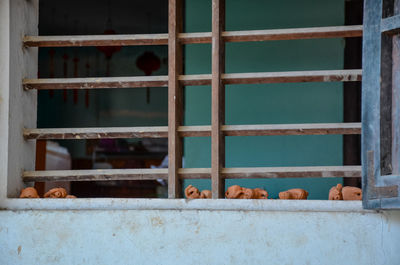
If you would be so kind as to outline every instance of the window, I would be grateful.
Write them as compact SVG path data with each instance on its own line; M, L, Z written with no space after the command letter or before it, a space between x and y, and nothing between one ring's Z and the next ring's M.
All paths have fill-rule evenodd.
M8 144L7 197L15 197L25 182L63 180L67 181L168 179L168 197L172 199L182 197L181 184L182 179L195 179L200 178L211 179L213 199L223 198L225 190L225 178L235 178L342 177L361 177L361 166L258 167L238 168L227 168L225 164L225 136L243 136L361 134L361 123L270 124L254 125L225 125L225 86L237 84L322 82L346 82L361 81L362 73L361 69L246 73L225 73L225 44L231 42L242 42L329 38L360 37L363 33L362 25L346 26L236 31L225 31L225 0L212 0L212 32L183 33L183 0L169 0L169 20L168 33L158 34L64 36L38 36L36 27L37 23L38 1L17 0L24 8L10 0L11 17L10 22L10 82L9 87L10 117L1 117L9 127L6 143ZM168 126L149 127L89 128L66 128L58 129L36 128L36 90L117 88L134 87L161 87L168 87ZM168 148L169 164L168 169L121 169L99 170L48 171L34 171L33 161L35 146L34 141L40 139L74 139L129 138L133 137L150 138L168 137ZM48 79L34 78L37 67L37 47L113 46L111 45L168 45L168 76L119 77ZM199 126L183 126L183 86L211 85L211 124ZM200 43L212 43L212 74L202 74L188 75L183 73L183 45ZM182 168L183 137L211 137L211 168ZM371 75L366 78L364 73L364 82L373 88L379 78L374 73L380 54L376 55L379 51L374 49L378 37L374 25L373 10L377 1L366 0L365 8L367 16L364 31L368 33L364 41L364 56L374 61L367 65L364 58L364 71L370 71ZM373 147L379 146L379 136L364 130L363 137L363 168L370 166L365 157L365 150L370 153L368 145L373 143ZM363 104L377 105L376 96L370 87L364 93ZM363 129L379 121L364 108ZM369 187L375 187L371 179L364 177L363 183L367 189L366 201L371 199ZM392 32L399 18L384 19L388 31ZM394 149L398 147L398 125L393 115L394 127ZM101 204L105 199L90 201L88 208ZM171 207L169 202L158 204L161 209ZM397 196L394 188L389 188L391 196ZM14 20L23 16L26 20L19 23ZM51 204L55 208L63 203L59 201ZM25 36L23 40L24 48L20 49L21 36ZM399 155L394 152L393 156L398 162ZM379 153L378 149L372 149L375 155ZM381 163L375 158L375 167ZM388 188L376 188L384 192ZM378 195L380 202L384 200ZM21 85L25 90L18 89ZM66 204L73 205L69 200ZM18 180L21 175L23 181ZM19 134L23 131L23 137Z

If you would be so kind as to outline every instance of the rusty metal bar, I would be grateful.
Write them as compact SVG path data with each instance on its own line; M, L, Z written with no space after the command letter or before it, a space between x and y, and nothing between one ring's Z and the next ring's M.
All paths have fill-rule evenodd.
M168 197L172 199L181 197L181 184L178 173L178 169L182 167L182 152L183 146L182 138L179 137L178 130L183 121L183 89L181 84L179 81L179 77L183 72L183 67L182 46L179 42L178 38L178 34L183 31L183 5L182 0L169 0L169 24L168 47L168 120L168 156L169 160L168 167Z
M168 45L168 34L143 34L117 35L82 35L60 36L25 36L23 40L24 45L28 47L74 47L97 46L122 46L145 45ZM286 40L326 38L335 38L358 37L362 37L362 25L350 26L315 27L305 28L278 29L264 30L236 31L226 31L222 32L222 37L225 42L240 42L263 41ZM179 43L186 44L211 43L212 32L198 32L196 33L178 33Z
M125 180L145 180L168 179L168 169L98 169L94 170L59 170L37 171L24 171L22 177L24 182L39 181L102 181ZM236 168L221 168L222 179L265 178L320 178L343 177L347 178L354 177L361 178L361 166L316 166L312 167L270 167ZM179 179L210 179L211 173L211 168L178 168Z
M73 139L77 140L86 139L101 139L124 138L168 138L168 126L151 126L149 127L99 127L85 128L56 128L24 129L23 134L25 139L47 140L52 139ZM222 125L221 128L224 136L261 136L284 135L322 135L341 134L346 135L357 134L361 134L361 123L327 123L325 124L312 123L308 124L269 124L265 125L261 124L253 125ZM211 126L205 125L203 126L178 126L178 133L179 137L211 137Z
M212 0L212 82L212 104L211 131L211 171L212 193L212 199L224 198L225 188L225 182L220 171L225 165L225 139L222 130L225 120L225 86L222 81L222 75L225 70L225 43L224 43L221 35L225 27L225 0Z

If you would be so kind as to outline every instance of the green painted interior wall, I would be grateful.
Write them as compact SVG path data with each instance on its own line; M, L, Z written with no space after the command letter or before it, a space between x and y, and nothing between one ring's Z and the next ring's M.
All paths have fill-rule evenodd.
M307 83L248 85L226 85L226 124L268 124L293 123L343 122L343 83ZM226 48L226 69L227 73L279 71L343 69L344 39L319 39L313 40L279 41L254 43L227 43ZM342 165L342 135L331 136L269 136L247 137L226 137L226 167L290 166L324 166ZM332 0L276 0L272 1L252 0L226 0L226 30L243 30L344 25L344 1ZM250 180L226 180L226 186L237 184L251 188L260 187L265 188L274 199L280 191L292 188L303 188L309 191L309 199L327 199L329 188L342 180L341 178L329 179L308 179ZM185 125L206 125L211 123L211 86L185 88ZM186 11L185 32L211 31L211 1L186 0ZM184 147L185 159L185 167L211 167L211 138L186 138ZM211 44L198 44L185 46L185 74L196 74L211 73ZM201 189L210 189L210 180L191 180L185 181L185 185L192 184Z

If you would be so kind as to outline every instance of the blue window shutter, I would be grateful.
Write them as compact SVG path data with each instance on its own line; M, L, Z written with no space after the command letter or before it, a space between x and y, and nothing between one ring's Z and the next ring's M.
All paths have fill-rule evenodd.
M364 0L363 59L362 102L362 170L363 204L364 208L373 209L400 209L400 168L400 75L400 0L389 1L375 0ZM384 12L384 18L381 17Z

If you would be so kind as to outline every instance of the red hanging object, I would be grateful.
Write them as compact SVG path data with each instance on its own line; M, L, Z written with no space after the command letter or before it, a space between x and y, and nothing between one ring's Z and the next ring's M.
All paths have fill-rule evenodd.
M64 62L63 63L63 74L64 78L67 78L68 72L67 62L69 58L70 57L66 54L64 54L63 57ZM67 91L65 88L63 91L63 98L64 102L67 102L67 95L68 97Z
M142 70L146 76L150 76L152 73L160 68L161 62L160 58L150 51L146 51L146 52L137 58L136 65L140 70ZM150 91L148 87L146 89L146 102L149 103L150 101Z
M103 53L104 53L107 61L107 76L110 76L110 60L113 54L121 50L122 46L98 46L97 49ZM116 34L116 32L114 30L110 29L106 29L104 32L104 34L109 35Z

